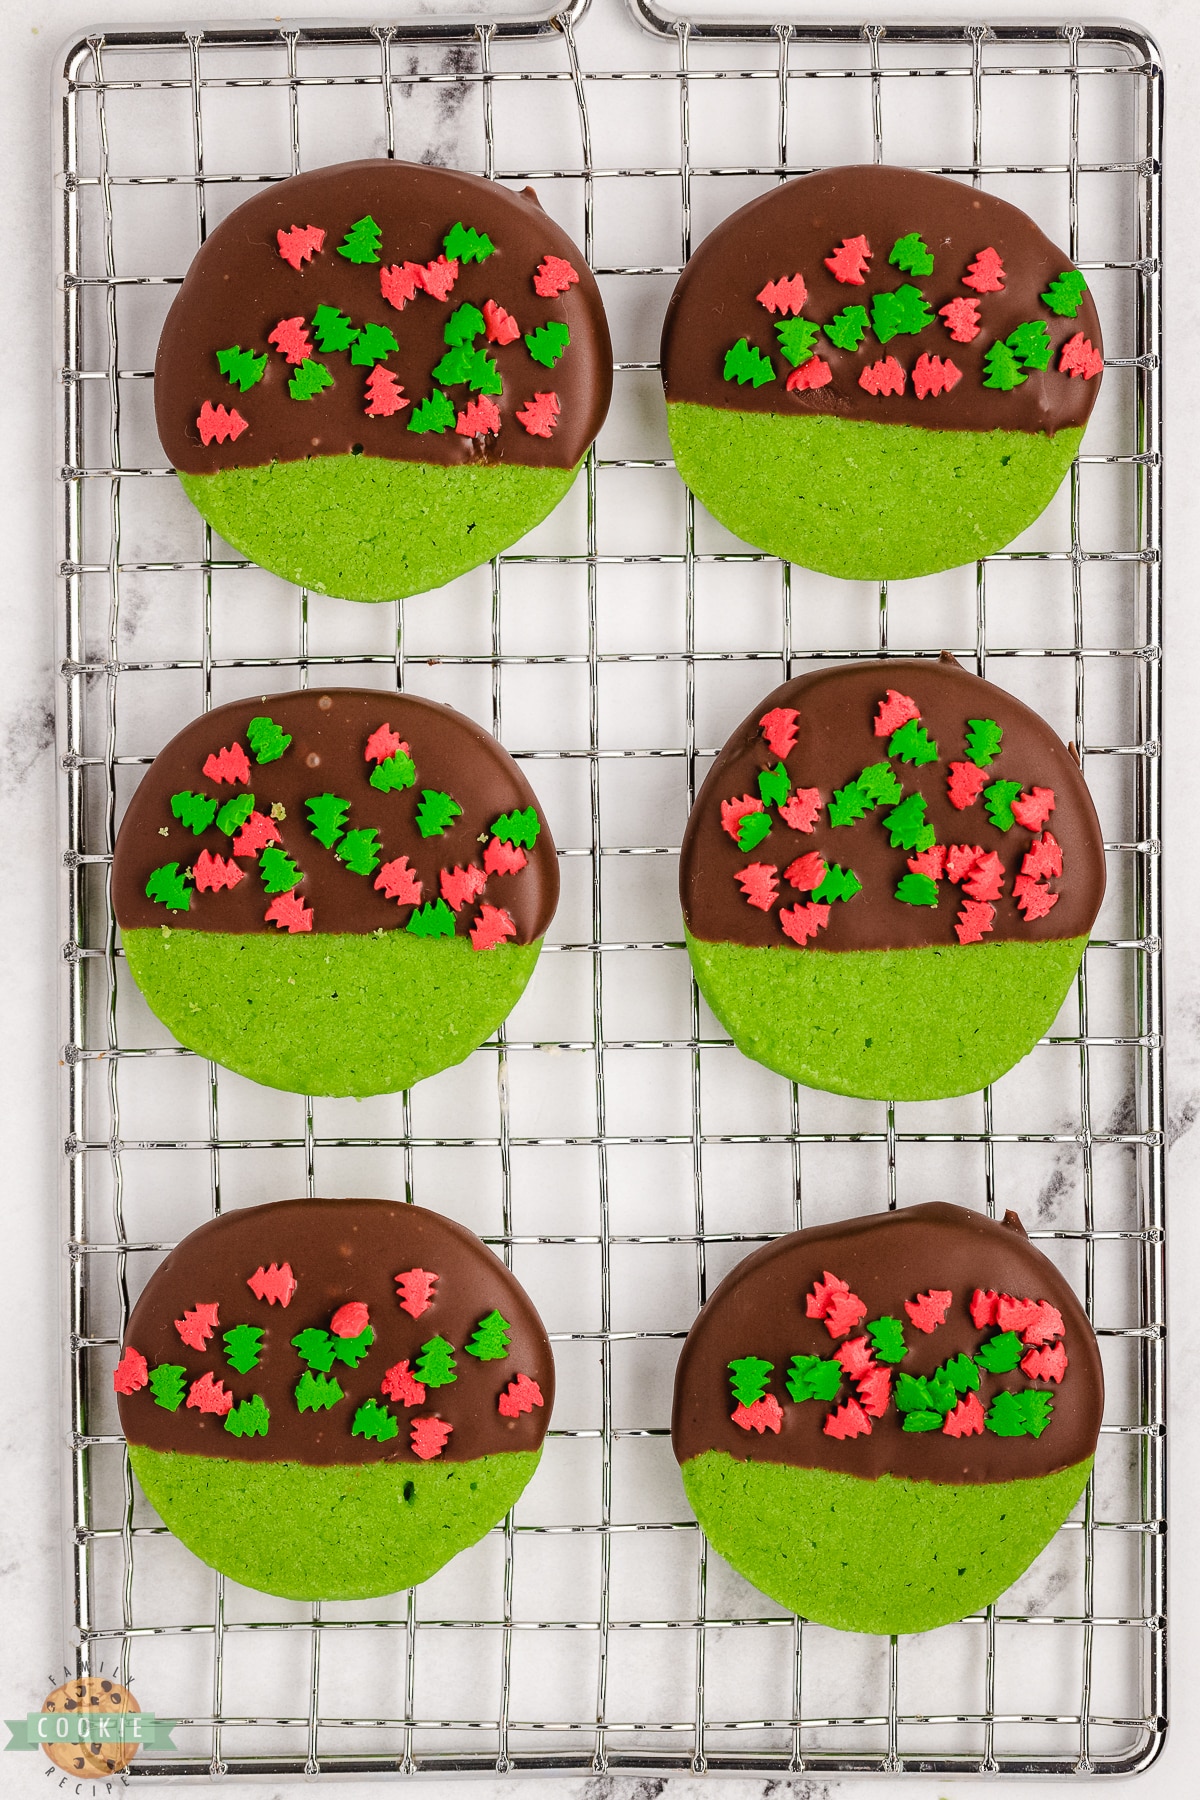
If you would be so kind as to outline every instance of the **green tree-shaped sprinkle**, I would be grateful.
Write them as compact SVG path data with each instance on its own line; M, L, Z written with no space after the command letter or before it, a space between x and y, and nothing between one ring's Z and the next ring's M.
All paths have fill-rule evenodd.
M350 801L329 793L309 798L305 803L311 831L318 841L326 848L332 849L344 832L351 805Z
M1074 318L1079 313L1086 288L1084 277L1078 270L1070 269L1063 272L1054 278L1048 290L1040 296L1044 304L1058 316Z
M267 764L280 759L292 742L292 735L284 733L281 727L267 716L252 718L245 731L257 764Z
M934 271L934 258L919 233L909 233L897 240L889 254L889 263L900 268L904 272L926 277Z
M882 345L898 335L918 334L933 323L934 315L919 289L908 283L893 291L874 294L871 303L871 327Z
M232 837L247 821L255 808L255 796L251 793L243 793L232 798L222 806L217 813L215 822L217 829L227 836Z
M455 408L449 397L441 390L436 388L413 409L407 429L418 434L433 432L441 434L454 425L457 417Z
M478 308L469 302L461 305L452 312L446 322L443 334L445 343L452 347L469 344L485 330L485 320Z
M200 835L213 821L217 812L217 802L209 796L184 790L171 796L171 809L173 816L196 835Z
M740 387L750 383L757 389L775 380L775 373L770 359L755 346L751 346L743 336L728 350L724 359L723 372L725 381L736 381Z
M818 325L804 318L795 317L776 322L774 328L780 342L781 353L792 367L800 367L812 357L819 332Z
M975 1353L975 1360L981 1369L993 1374L1009 1373L1019 1365L1024 1351L1019 1333L1009 1330L990 1337Z
M186 912L190 910L190 890L186 877L181 873L177 862L172 862L153 870L147 882L145 891L148 898L172 911Z
M937 744L929 736L925 728L916 719L909 719L890 736L888 754L904 763L920 766L936 761L939 753Z
M1003 341L997 340L987 351L984 359L985 371L982 386L1008 392L1024 382L1027 377L1014 353Z
M968 719L967 724L966 744L968 759L980 768L987 768L1000 752L1003 732L998 722L988 719Z
M423 790L416 814L415 822L422 839L443 835L462 812L462 808L447 792L435 790Z
M415 785L415 765L411 756L403 751L399 751L375 766L369 777L370 785L383 792L400 791Z
M484 261L494 253L495 247L488 236L464 225L460 220L448 232L443 241L445 255L450 260L458 260L464 263Z
M843 1376L841 1365L834 1359L824 1359L814 1355L792 1355L785 1383L789 1396L798 1403L811 1399L831 1402L836 1398Z
M731 1360L728 1364L731 1388L738 1403L747 1407L752 1405L765 1395L774 1365L754 1355Z
M504 842L530 849L535 845L540 831L540 821L535 807L531 805L523 809L517 809L496 819L491 827L492 835Z
M412 934L422 938L453 937L455 929L454 913L444 898L440 898L415 908L404 928Z
M268 359L266 353L257 356L250 350L244 350L237 345L217 351L216 358L220 371L233 386L244 394L263 377Z
M237 1372L243 1374L249 1372L257 1366L260 1359L263 1329L241 1322L222 1333L225 1358Z
M351 348L359 334L348 316L335 307L322 303L315 310L312 321L313 329L316 335L319 349L324 353L345 351Z
M835 864L827 866L825 876L812 894L813 900L820 903L850 900L862 890L862 884L854 871Z
M770 835L772 824L770 813L766 811L747 812L738 822L737 842L740 849L744 851L753 850Z
M1004 341L1026 369L1044 371L1049 365L1052 352L1052 346L1047 325L1039 320L1020 324Z
M759 794L765 806L781 806L785 804L791 791L791 783L783 762L778 762L773 769L760 771L758 777Z
M869 316L865 307L855 304L846 307L827 322L824 327L825 334L837 348L852 351L857 349L868 328Z
M342 1388L336 1379L322 1374L315 1374L307 1368L302 1374L295 1390L296 1405L301 1412L309 1411L328 1410L344 1397Z
M156 1404L173 1413L178 1410L184 1399L185 1391L186 1369L180 1365L161 1364L149 1372L149 1385Z
M372 367L400 348L391 330L385 325L368 322L360 330L351 349L350 358L351 364L357 366Z
M457 1380L455 1363L452 1344L442 1336L435 1336L421 1347L415 1371L416 1379L426 1386L435 1388L451 1384Z
M326 366L315 359L309 358L298 366L288 383L288 392L294 400L305 401L312 399L324 389L333 385L333 378Z
M998 780L983 789L984 804L992 824L1002 831L1011 830L1015 822L1011 807L1012 801L1018 797L1022 791L1021 782Z
M494 1309L479 1321L471 1338L464 1347L467 1354L484 1361L505 1359L509 1354L509 1343L512 1328L498 1310Z
M225 1414L224 1429L237 1437L267 1436L270 1416L269 1409L263 1397L258 1394L234 1406Z
M902 876L895 890L895 898L905 904L935 907L938 903L938 889L936 881L924 873L909 871Z
M959 1354L945 1363L936 1373L948 1380L958 1394L978 1390L980 1383L979 1366L973 1358L964 1354Z
M893 1364L900 1362L908 1352L903 1333L903 1321L893 1316L887 1315L868 1323L866 1329L872 1343L877 1361Z
M336 847L335 854L353 873L365 876L371 874L379 866L378 843L378 831L374 828L361 828L347 832Z
M933 826L926 823L926 801L924 795L918 792L909 795L883 819L889 834L892 849L901 848L911 852L930 848L937 839Z
M380 262L379 253L382 236L381 230L370 214L351 225L342 244L338 246L338 253L354 264L372 264Z
M570 334L566 323L551 320L526 335L524 339L528 353L533 361L552 369L564 353L570 342Z
M395 1416L375 1399L371 1398L361 1404L355 1413L352 1428L352 1435L365 1437L372 1441L385 1442L399 1435L399 1424Z
M294 863L288 854L278 846L272 844L264 847L260 854L258 864L265 891L272 895L289 891L305 878L303 873Z

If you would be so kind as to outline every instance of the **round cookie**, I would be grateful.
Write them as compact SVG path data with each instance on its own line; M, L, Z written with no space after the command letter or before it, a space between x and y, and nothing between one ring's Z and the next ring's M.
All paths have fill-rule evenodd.
M113 1380L134 1473L167 1527L203 1561L245 1585L290 1599L357 1599L393 1592L426 1579L496 1524L516 1501L538 1464L554 1396L553 1360L545 1331L526 1293L502 1262L467 1229L423 1208L380 1200L308 1198L229 1211L184 1237L155 1272L132 1313Z
M1079 1498L1092 1465L1104 1403L1099 1349L1085 1314L1059 1270L1029 1243L1015 1212L1001 1225L958 1206L935 1203L792 1233L758 1250L735 1268L710 1297L686 1338L676 1376L671 1437L688 1498L713 1547L761 1591L811 1620L845 1630L885 1634L924 1631L961 1618L995 1601L1044 1548Z
M155 366L155 408L160 440L191 501L229 544L270 571L320 592L366 602L393 599L441 585L499 553L543 519L565 494L605 416L611 392L612 353L599 289L573 243L543 211L532 188L517 194L492 181L424 164L365 159L298 175L263 189L214 229L193 261L164 324Z
M1076 453L1097 392L1104 360L1096 312L1082 276L1024 212L967 184L902 168L869 165L838 168L788 181L736 212L703 241L683 271L665 317L661 359L672 449L681 478L722 524L749 543L814 570L854 579L898 579L946 569L996 551L1023 531L1048 504Z
M365 1095L399 1090L464 1059L508 1015L533 971L558 895L557 854L535 796L515 763L488 733L447 706L406 694L338 687L262 696L221 706L193 721L159 753L128 807L115 845L113 899L128 967L153 1011L187 1047L267 1086L320 1095Z
M687 945L700 992L743 1052L793 1080L831 1091L879 1100L935 1099L978 1090L1019 1061L1052 1024L1077 970L1105 890L1104 844L1092 800L1074 756L1032 709L943 656L939 659L871 661L822 669L776 688L732 734L703 784L684 834L679 878Z

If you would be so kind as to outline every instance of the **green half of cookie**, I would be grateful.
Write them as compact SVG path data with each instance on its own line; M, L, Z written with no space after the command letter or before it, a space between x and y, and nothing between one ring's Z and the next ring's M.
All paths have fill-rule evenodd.
M152 1010L184 1046L266 1086L325 1096L361 1096L398 1091L464 1059L510 1012L531 976L543 941L476 951L467 938L419 939L401 929L377 934L314 933L306 935L231 934L162 927L130 929L122 933L128 967Z
M741 1460L714 1449L681 1465L686 1495L710 1543L760 1591L809 1620L845 1630L886 1634L926 1631L961 1618L995 1601L1034 1560L1069 1514L1085 1486L1093 1458L1049 1475L996 1483L942 1484L883 1475L873 1480L831 1471Z
M295 1462L247 1461L151 1449L131 1443L130 1463L147 1497L171 1532L204 1562L246 1586L292 1600L352 1600L396 1592L429 1578L457 1553L478 1541L513 1505L535 1471L542 1451L505 1452L461 1462L385 1462L317 1467Z
M973 1092L996 1080L1032 1049L1057 1016L1081 961L1088 938L858 951L756 947L701 941L687 933L687 946L699 988L715 1015L744 1053L792 1080L820 1089L869 1099L922 1101Z
M747 542L815 571L852 579L903 579L945 570L995 552L1018 536L1048 505L1077 452L1083 433L1081 426L1056 432L938 430L813 414L780 415L676 402L667 406L669 432L678 474L720 523Z
M444 466L365 455L340 455L199 474L179 473L184 491L216 531L234 548L277 575L323 594L367 602L393 600L443 585L507 548L547 516L568 491L578 470L511 464Z

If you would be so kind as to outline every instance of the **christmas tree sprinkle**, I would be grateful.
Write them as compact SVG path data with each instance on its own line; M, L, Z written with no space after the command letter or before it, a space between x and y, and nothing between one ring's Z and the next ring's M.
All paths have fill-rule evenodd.
M1021 795L1021 782L998 780L985 788L983 792L984 805L992 824L1002 831L1011 830L1015 822L1011 803Z
M433 790L423 790L416 814L415 823L422 838L444 835L462 811L462 807L446 792Z
M1048 328L1044 321L1033 321L1020 324L1004 341L1026 369L1042 371L1048 368L1052 352L1052 347Z
M416 773L413 759L405 750L399 750L391 756L379 762L369 777L370 785L383 792L401 791L414 785Z
M938 890L936 882L926 875L918 872L909 872L904 875L899 882L895 891L895 898L904 904L936 907L938 900Z
M895 1317L887 1315L868 1323L866 1329L871 1340L875 1357L878 1361L893 1364L900 1362L908 1352L903 1333L903 1322Z
M738 1404L749 1407L764 1396L767 1390L768 1380L774 1365L753 1355L729 1361L730 1382L734 1397Z
M439 898L416 908L404 928L414 935L422 938L453 937L455 928L454 913L444 898Z
M354 264L376 264L380 261L379 252L382 236L381 229L369 214L368 215L351 225L342 244L337 247L338 253Z
M1085 279L1079 271L1072 269L1061 272L1052 282L1048 290L1040 296L1044 304L1058 316L1075 318L1081 308L1086 287Z
M869 326L869 315L863 306L855 304L847 307L830 319L824 327L825 334L835 346L841 349L852 351L857 349Z
M316 334L319 348L324 353L345 351L351 348L359 336L357 328L353 327L348 315L342 313L338 308L323 304L316 308L312 321L313 330Z
M268 358L266 352L256 357L252 351L235 346L217 351L216 356L218 367L227 380L241 392L245 393L257 383L263 376Z
M247 823L255 809L255 796L251 793L237 796L224 804L218 812L215 821L217 829L225 835L232 837Z
M178 862L172 862L153 870L147 882L145 891L148 898L172 911L185 912L190 910L191 893L186 878L180 871Z
M336 847L335 854L353 873L364 876L369 875L379 866L380 858L378 854L378 831L374 828L349 830Z
M217 802L210 797L185 790L171 796L171 811L173 816L196 835L200 835L213 821L217 812Z
M440 434L453 427L457 417L456 409L449 398L442 390L435 388L432 393L415 407L408 422L407 430L419 434L431 432Z
M156 1405L174 1413L184 1401L186 1380L186 1369L179 1365L161 1364L149 1372L149 1384Z
M258 1394L231 1408L224 1416L224 1429L237 1437L267 1436L270 1414L266 1401Z
M927 245L918 233L909 233L897 240L889 254L889 263L907 273L924 277L934 272L934 259Z
M285 733L271 718L263 716L251 719L245 731L257 764L268 764L281 758L292 742L292 737Z
M454 1383L457 1379L452 1344L442 1336L436 1336L422 1346L414 1373L417 1380L427 1387L440 1387Z
M306 800L305 805L312 833L325 848L332 849L344 832L351 802L329 793Z
M812 357L820 329L816 324L804 318L788 318L775 323L774 329L780 341L780 349L783 356L794 369L800 367Z
M323 1374L315 1374L307 1368L301 1376L295 1391L296 1406L302 1412L328 1410L344 1397L344 1392L336 1378L330 1378Z
M491 827L492 835L505 843L519 845L527 849L533 848L540 832L540 821L533 805L521 810L516 810L497 819Z
M288 854L278 846L268 845L261 852L258 865L265 891L272 895L288 892L304 879L304 874L294 863Z
M872 328L880 343L885 344L896 336L918 334L933 323L934 315L918 288L906 283L892 292L881 292L871 298L871 318Z
M550 321L525 335L524 340L530 357L536 362L548 368L553 368L563 355L570 342L570 333L566 324L558 321Z
M938 760L938 747L918 721L910 719L900 726L891 736L888 747L888 754L904 763L922 766Z
M482 1361L501 1360L509 1356L509 1343L512 1328L498 1310L494 1309L479 1322L471 1338L464 1347L466 1353Z
M1003 731L997 722L989 719L969 719L967 723L966 744L968 758L980 769L986 768L1000 753Z
M477 262L481 263L494 253L495 247L488 236L464 225L460 220L452 227L443 240L445 256L451 261L456 260L464 263Z
M226 1359L238 1373L247 1373L257 1366L260 1358L263 1329L247 1324L239 1324L222 1333Z
M843 1377L842 1366L833 1358L826 1359L813 1355L792 1355L785 1384L790 1397L798 1403L811 1399L832 1402L837 1396Z
M1005 342L997 340L985 354L985 374L982 386L1003 391L1010 391L1025 381L1027 377L1016 356Z
M486 323L483 313L470 302L461 305L451 314L445 325L443 335L446 345L453 347L471 344L475 338L485 331Z
M350 360L352 365L372 368L400 348L389 327L375 323L366 323L358 333L351 349Z
M926 822L926 800L922 793L912 793L883 819L893 849L902 848L908 851L919 851L931 847L936 840L935 828Z
M314 359L308 359L298 367L288 383L288 391L292 398L299 401L311 400L325 388L333 385L333 378L324 364Z
M371 1441L385 1442L399 1436L399 1424L394 1415L372 1397L364 1402L355 1412L352 1428L352 1435L365 1437Z
M725 381L736 381L740 387L750 382L756 389L773 381L775 374L771 361L756 347L750 346L747 339L743 337L727 351L724 362L723 373Z

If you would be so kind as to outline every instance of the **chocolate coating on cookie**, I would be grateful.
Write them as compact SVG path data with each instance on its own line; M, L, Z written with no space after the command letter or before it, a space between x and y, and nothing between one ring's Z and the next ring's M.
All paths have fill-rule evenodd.
M526 945L541 937L554 913L560 885L554 844L537 799L512 757L485 730L451 708L417 696L354 688L326 688L258 696L216 708L193 721L158 754L131 801L118 834L113 871L114 908L121 928L164 926L225 933L275 932L279 927L264 917L280 887L266 874L278 848L301 874L292 890L311 913L314 931L364 934L407 927L416 905L437 902L445 891L441 872L472 870L475 880L452 890L455 932L468 934L487 905L505 911L515 927L508 940ZM382 789L371 782L381 762L365 752L381 725L411 754L411 785ZM252 794L262 838L276 837L269 847L239 851L240 836L220 828L221 807ZM306 801L328 794L349 802L341 833L331 845L316 838ZM533 808L537 828L534 842L497 848L492 828L498 820ZM172 910L146 893L154 871L173 864L186 889L186 909ZM423 836L417 821L426 792L448 795L459 809L442 832ZM251 721L267 719L292 741L280 753L261 763L255 757ZM234 868L234 885L200 889L197 866L202 855ZM198 834L179 818L174 796L199 796L204 814L216 814ZM361 874L345 858L348 831L376 830L373 853L358 860ZM390 884L402 898L389 898L383 868L404 856L420 888L404 880ZM206 763L233 747L242 759L224 781L205 774ZM518 864L511 873L489 872L488 864Z
M887 823L895 803L877 804L850 825L832 825L830 803L867 768L888 762L903 796L922 794L933 843L975 847L1000 859L1004 879L984 941L1061 939L1085 935L1095 920L1106 886L1103 838L1093 802L1074 757L1045 721L1019 700L965 670L948 654L939 659L875 660L817 670L776 689L734 730L701 788L684 834L680 869L680 898L689 932L703 941L792 948L780 922L781 909L810 901L812 891L792 889L785 873L800 858L818 851L828 865L852 870L862 889L847 900L834 900L815 941L821 950L882 950L956 943L956 925L970 890L963 881L937 879L937 905L909 904L895 898L915 852L894 847ZM777 806L765 806L771 834L747 851L722 824L723 803L759 795L758 777L781 761L766 742L761 721L776 708L795 710L795 743L783 761L793 790L815 790L813 830L792 830ZM991 820L982 786L1006 780L1051 791L1055 802L1044 826L1061 851L1062 873L1047 884L1058 897L1042 916L1026 917L1013 890L1039 834L1015 821L1004 831ZM937 747L937 759L920 765L888 755L891 735L875 736L874 722L889 690L897 690L917 704L921 726ZM965 735L972 719L992 720L1003 730L1000 751L978 777L980 793L961 810L950 799L951 764L969 760ZM779 895L766 909L749 903L737 875L754 863L774 870Z
M435 1415L453 1427L439 1457L455 1463L500 1452L536 1450L544 1437L554 1398L554 1366L547 1335L527 1294L498 1257L467 1229L421 1207L377 1199L307 1199L280 1202L228 1212L193 1231L173 1249L151 1279L132 1313L123 1343L145 1358L149 1372L162 1365L184 1368L183 1391L209 1372L239 1404L260 1395L270 1412L266 1435L237 1435L226 1428L226 1417L183 1402L173 1411L157 1403L149 1383L118 1397L122 1427L131 1444L243 1460L325 1465L417 1460L410 1442L412 1420ZM291 1341L305 1331L326 1332L340 1307L365 1305L374 1338L355 1368L336 1360L329 1372L343 1393L331 1406L301 1412L295 1395L307 1364ZM453 1346L454 1378L410 1404L389 1397L381 1385L386 1372L403 1360L416 1369L422 1346L438 1336ZM495 1309L511 1329L507 1355L483 1361L465 1350L480 1322ZM239 1373L225 1354L223 1334L239 1324L262 1329L258 1365ZM399 1304L396 1275L412 1269L436 1275L428 1305L414 1317ZM396 1436L381 1439L351 1432L355 1412L372 1399L400 1425ZM294 1286L286 1305L257 1297L248 1281L272 1265L289 1268ZM175 1321L215 1302L218 1320L203 1350L184 1342ZM509 1417L498 1412L498 1402L520 1373L536 1384L543 1402Z
M694 1323L681 1354L676 1377L672 1430L674 1451L680 1463L714 1448L736 1457L873 1477L886 1474L942 1483L982 1483L1041 1476L1074 1465L1095 1452L1103 1408L1103 1372L1096 1338L1067 1280L1028 1240L1014 1214L1002 1225L959 1206L935 1202L788 1234L750 1255L721 1282ZM927 1377L957 1355L974 1359L995 1327L976 1328L969 1309L975 1289L1048 1302L1060 1314L1067 1366L1058 1384L1021 1373L981 1374L977 1398L986 1410L999 1392L1038 1387L1050 1396L1053 1410L1040 1435L1001 1436L989 1429L956 1438L939 1429L909 1431L893 1399L862 1436L838 1440L824 1430L833 1402L790 1400L784 1383L792 1356L830 1357L870 1322L887 1316L902 1321L906 1354L892 1369L893 1382L903 1374ZM772 1364L768 1387L783 1408L779 1431L747 1432L734 1423L728 1364L750 1354ZM834 1338L821 1319L807 1316L806 1297L828 1272L845 1282L866 1309L863 1322ZM911 1325L904 1306L933 1289L951 1293L944 1322L928 1333ZM856 1383L847 1376L841 1384L840 1403L854 1395Z
M578 249L542 209L532 188L517 194L492 181L434 166L376 159L336 165L277 182L248 200L212 231L195 257L164 324L155 366L155 417L165 453L176 469L194 474L353 453L445 465L506 463L573 469L603 423L611 392L612 352L599 290ZM467 301L479 308L491 300L516 320L521 334L505 343L474 339L498 367L504 391L493 397L502 421L498 432L480 436L409 429L415 408L437 387L449 394L457 413L479 395L466 385L434 380L432 370L447 353L446 320ZM345 351L322 352L313 333L313 315L320 305L336 309L357 328L370 323L392 331L399 347L380 364L400 380L408 405L387 417L364 414L369 365L355 365ZM399 311L381 292L381 270L431 264L444 254L444 239L458 222L490 240L495 250L483 260L462 260L447 299L419 289ZM281 321L300 320L313 343L312 358L331 374L333 383L306 400L288 391L298 367L267 340ZM267 358L263 375L243 393L220 373L216 354L233 346ZM559 360L547 368L530 357L523 336L550 322L567 325L571 341ZM197 422L203 403L235 409L248 425L236 438L203 444ZM535 395L551 390L560 402L557 422L548 436L531 435L515 416ZM378 261L351 262L337 250L355 223L369 217L379 227ZM325 233L322 246L294 268L281 256L276 234L309 225ZM547 256L563 259L578 277L559 294L538 295L534 275Z
M1086 291L1075 317L1057 316L1040 297L1072 263L1021 210L966 183L895 167L856 164L790 180L742 208L715 229L690 258L669 304L662 337L663 379L668 402L687 402L748 412L816 413L885 423L965 430L1007 429L1051 433L1085 424L1096 398L1099 380L1073 377L1058 368L1063 345L1081 332L1097 352L1102 347L1095 305ZM816 349L833 374L826 385L786 392L787 361L781 357L772 316L756 298L766 284L800 273L808 290L801 315L822 327L851 304L870 308L873 294L917 287L934 317L926 329L881 340L869 327L856 349L838 348L822 330ZM1032 320L1046 323L1053 351L1046 369L1025 368L1023 380L1007 392L984 386L985 356L992 346ZM858 384L864 369L893 355L909 373L921 353L951 359L962 377L948 390L921 399L910 378L901 394L872 395ZM727 351L743 337L772 358L777 378L760 386L722 378ZM837 280L825 263L844 239L866 238L873 252L861 286ZM1003 262L1004 284L998 291L977 293L961 279L984 248L995 249ZM958 298L978 301L979 332L967 343L954 340L938 310ZM934 259L931 274L910 273L888 262L893 245L909 234L919 234Z

